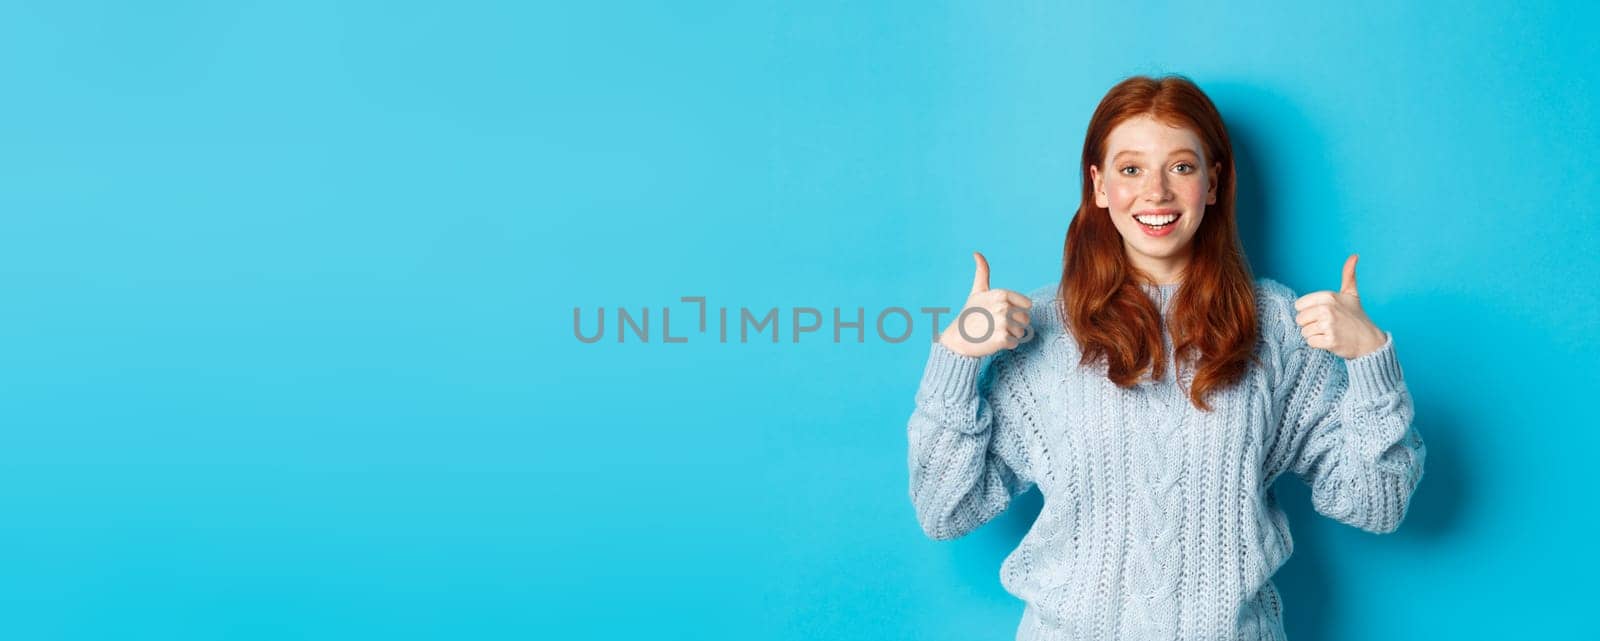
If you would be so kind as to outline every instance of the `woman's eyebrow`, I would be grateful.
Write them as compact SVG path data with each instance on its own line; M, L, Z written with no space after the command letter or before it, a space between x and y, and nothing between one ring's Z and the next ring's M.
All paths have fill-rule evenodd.
M1168 157L1175 156L1187 153L1199 158L1199 154L1193 150L1185 147L1173 151ZM1143 155L1143 152L1136 150L1124 150L1117 153L1113 158L1114 160L1128 154Z

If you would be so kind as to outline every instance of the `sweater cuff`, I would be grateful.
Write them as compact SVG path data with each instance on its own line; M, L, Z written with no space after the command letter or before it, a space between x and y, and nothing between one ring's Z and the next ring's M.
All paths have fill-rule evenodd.
M955 353L936 340L931 346L921 383L923 393L950 403L955 404L973 401L977 396L977 381L983 361L983 357L970 357Z
M1395 352L1392 332L1386 332L1386 340L1383 346L1369 353L1345 361L1349 380L1349 392L1360 399L1376 399L1398 388L1404 378Z

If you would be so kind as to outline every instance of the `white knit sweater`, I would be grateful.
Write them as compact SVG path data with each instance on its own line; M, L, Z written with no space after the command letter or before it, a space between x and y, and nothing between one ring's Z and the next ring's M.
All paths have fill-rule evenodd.
M1017 639L1284 640L1279 595L1270 578L1294 550L1287 521L1270 488L1277 475L1289 470L1309 484L1317 512L1372 533L1396 530L1423 472L1425 445L1412 423L1413 405L1396 357L1392 333L1380 350L1349 360L1306 344L1294 320L1294 291L1263 277L1256 284L1260 331L1256 352L1266 367L1252 366L1241 383L1209 397L1213 412L1197 410L1174 380L1171 336L1166 334L1169 375L1125 391L1106 379L1104 365L1079 367L1079 350L1056 310L1054 283L1031 292L1033 340L983 359L961 356L933 343L908 427L910 494L917 518L927 535L942 540L963 536L1004 511L1013 497L1037 485L1044 498L1042 512L999 571L1002 585L1026 604ZM1144 286L1165 313L1179 285ZM1179 381L1186 388L1191 380L1186 366Z

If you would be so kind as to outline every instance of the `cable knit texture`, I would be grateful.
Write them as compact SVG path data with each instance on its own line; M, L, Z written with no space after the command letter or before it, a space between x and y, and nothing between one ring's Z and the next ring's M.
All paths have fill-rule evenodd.
M924 533L939 541L962 537L1006 510L1013 497L1037 486L1044 497L1042 512L999 570L1002 586L1025 603L1017 640L1283 640L1282 605L1271 578L1293 552L1292 536L1270 485L1285 470L1308 483L1316 512L1371 533L1395 531L1422 476L1426 447L1412 423L1413 407L1394 349L1393 334L1374 352L1348 359L1308 346L1294 321L1296 293L1277 281L1263 277L1255 283L1260 332L1255 351L1260 360L1238 384L1210 396L1213 412L1201 412L1185 396L1193 374L1173 361L1171 335L1164 336L1169 361L1167 376L1123 390L1108 380L1105 365L1079 366L1079 349L1058 315L1054 283L1031 292L1033 339L984 359L958 355L933 342L908 426L910 498ZM1165 314L1179 285L1143 287Z

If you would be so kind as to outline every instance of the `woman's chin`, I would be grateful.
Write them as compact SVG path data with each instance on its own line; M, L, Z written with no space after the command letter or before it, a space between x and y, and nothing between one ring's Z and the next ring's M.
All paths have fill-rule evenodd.
M1174 234L1166 237L1156 238L1144 238L1134 245L1143 254L1151 258L1164 259L1178 257L1187 252L1189 238Z

